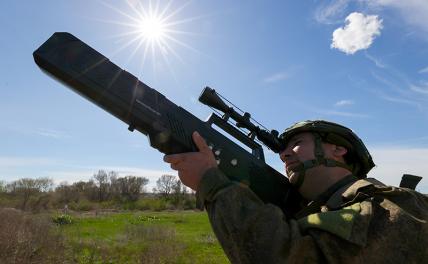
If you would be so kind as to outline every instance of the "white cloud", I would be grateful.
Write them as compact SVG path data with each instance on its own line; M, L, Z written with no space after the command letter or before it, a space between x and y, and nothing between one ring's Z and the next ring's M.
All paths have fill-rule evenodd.
M345 27L336 29L333 33L333 38L331 48L336 48L348 54L353 54L358 51L369 48L373 42L374 38L379 35L382 28L382 20L377 18L379 16L371 15L364 16L366 15L360 13L354 12L347 16L345 20L346 24Z
M415 92L428 95L428 82L422 82L421 85L415 86L417 85L410 85L410 89Z
M382 68L386 68L386 66L381 60L370 55L366 52L366 54L365 54L367 58L373 62L377 67Z
M40 166L53 165L58 163L54 160L49 158L39 158L19 157L1 157L0 155L0 168L12 168L23 167L36 166Z
M47 129L39 129L35 131L35 133L41 136L53 138L57 139L64 138L69 138L70 136L64 132L55 130Z
M349 112L340 111L322 110L318 112L324 115L333 116L351 117L354 118L370 118L370 116L365 114L361 114Z
M428 32L428 0L360 0L361 2L366 3L371 7L378 7L391 8L397 10L408 24L415 26L427 32Z
M371 116L370 115L357 113L344 111L339 111L335 110L338 108L334 108L333 110L324 108L316 107L312 105L307 105L305 106L307 110L312 112L316 115L308 119L330 119L324 116L339 116L343 117L360 118L371 118Z
M352 105L355 103L351 100L341 100L337 102L336 101L335 106L343 106Z
M344 13L352 3L356 3L359 10L369 10L376 13L381 11L384 9L389 9L397 12L404 22L416 29L413 33L419 34L421 36L426 38L428 31L428 0L358 0L354 1L346 0L333 0L324 5L325 1L320 4L315 13L315 20L320 23L327 24L337 23L337 21ZM426 34L422 34L417 31L418 29L424 31Z
M391 185L398 186L403 174L411 174L425 177L419 184L417 189L424 193L428 193L428 149L424 148L387 147L375 147L370 149L370 151L377 166L368 174L369 177L373 177L378 179L386 184Z
M400 97L395 97L386 95L382 93L379 93L380 98L385 100L391 102L397 103L410 105L415 107L421 109L421 105L418 102L411 100L404 99Z
M381 99L394 103L405 104L416 108L423 113L426 113L428 109L426 105L426 101L427 97L421 95L426 94L424 88L428 93L428 87L422 88L425 86L418 86L411 84L407 77L390 67L389 68L390 73L388 75L382 76L375 72L371 72L373 77L383 85L384 89L378 89L372 88L370 91L377 95Z
M268 83L272 83L284 80L290 77L289 76L286 72L280 72L275 74L274 74L265 78L264 81L264 82Z
M337 17L341 15L345 12L350 0L336 0L338 1L333 1L328 4L320 5L322 6L318 7L315 13L315 20L320 23L327 24L332 24L337 22Z
M418 71L418 73L428 73L428 67L426 67Z

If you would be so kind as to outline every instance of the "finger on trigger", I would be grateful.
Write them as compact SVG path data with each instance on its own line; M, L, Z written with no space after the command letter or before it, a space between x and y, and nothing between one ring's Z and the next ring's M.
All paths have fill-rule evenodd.
M183 158L181 154L172 154L170 155L165 155L164 157L164 161L168 163L177 163L184 159Z

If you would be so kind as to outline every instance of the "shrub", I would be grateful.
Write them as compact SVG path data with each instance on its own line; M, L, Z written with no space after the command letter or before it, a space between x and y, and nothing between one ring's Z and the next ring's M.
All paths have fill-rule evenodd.
M196 208L196 197L194 196L187 196L182 203L182 209L187 210L191 210Z
M64 225L71 224L75 221L73 219L70 215L66 214L61 214L59 215L53 216L52 219L53 222L58 225Z
M15 209L0 209L0 257L1 263L64 263L66 251L63 238L57 231L48 217L38 216L27 214Z

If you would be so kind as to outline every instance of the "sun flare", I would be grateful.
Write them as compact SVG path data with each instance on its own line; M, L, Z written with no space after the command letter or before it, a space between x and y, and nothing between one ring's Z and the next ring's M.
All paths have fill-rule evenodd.
M120 14L124 20L108 21L104 21L124 27L122 33L111 36L119 39L123 44L115 51L117 53L130 47L134 47L131 52L127 53L130 60L137 58L141 61L141 72L149 62L154 72L159 68L163 69L168 68L175 78L174 68L171 65L174 58L184 63L183 59L179 54L182 48L190 50L194 52L200 53L199 51L184 42L182 38L197 35L186 30L185 24L200 19L204 16L192 17L183 17L182 12L185 7L189 2L177 7L173 7L173 1L164 2L160 0L129 0L125 1L127 8L120 9L113 5L101 0L102 4Z
M154 15L150 16L142 19L138 25L138 26L140 30L141 37L148 40L149 41L164 41L167 31L167 27L165 23L163 22L162 18Z

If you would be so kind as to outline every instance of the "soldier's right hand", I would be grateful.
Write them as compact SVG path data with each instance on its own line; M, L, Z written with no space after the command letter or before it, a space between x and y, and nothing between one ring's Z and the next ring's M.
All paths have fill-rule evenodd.
M205 141L199 133L195 131L192 135L194 141L199 150L198 152L193 152L177 154L165 155L164 157L164 161L171 164L171 168L178 171L178 175L181 179L182 183L194 190L197 190L201 179L204 174L208 169L217 167L217 163L211 149L208 146Z

